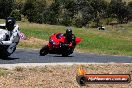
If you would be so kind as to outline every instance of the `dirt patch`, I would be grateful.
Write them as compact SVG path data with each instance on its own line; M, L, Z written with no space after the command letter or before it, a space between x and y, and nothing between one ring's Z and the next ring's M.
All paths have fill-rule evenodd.
M33 45L40 44L44 45L48 43L48 41L36 38L32 37L29 38L25 39L27 40L21 40L21 42L26 43L32 44Z
M21 40L19 44L19 47L24 47L35 48L42 47L44 45L48 44L48 41L45 40L32 37L28 38L24 40Z
M0 76L0 88L80 88L76 81L76 70L78 66L77 65L67 66L62 65L64 66L57 65L59 66L46 66L42 67L28 68L22 68L20 67L13 70L8 70L9 74L2 76ZM101 64L103 65L97 64L87 64L89 65L85 65L84 67L87 71L88 74L130 74L132 77L132 64ZM81 87L84 88L132 88L132 82L128 84L88 84L87 86Z

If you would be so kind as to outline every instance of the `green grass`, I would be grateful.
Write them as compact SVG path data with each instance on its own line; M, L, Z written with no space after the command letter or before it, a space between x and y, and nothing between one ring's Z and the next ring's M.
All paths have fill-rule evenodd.
M73 28L73 32L74 32L76 36L78 36L82 38L82 42L77 46L77 50L81 51L82 52L87 52L91 53L104 54L119 55L132 56L132 22L129 22L131 23L119 25L114 27L110 26L106 26L106 29L108 29L104 31L100 31L96 29L90 28ZM50 35L57 32L62 32L64 33L66 28L64 26L60 26L44 24L39 24L24 22L18 22L19 26L20 24L21 31L25 33L27 37L33 37L41 39L48 40ZM31 45L33 48L41 48L42 46L43 45L38 44L37 47L34 44L33 46ZM27 47L27 45L25 44L20 44L22 48L23 47ZM38 46L40 45L40 47Z
M0 68L0 77L3 76L5 76L9 74L8 69L2 68Z
M73 28L73 32L74 32L76 36L78 36L82 38L82 42L77 46L77 50L78 49L83 52L88 52L92 53L105 54L119 55L123 55L132 56L132 23L127 24L121 25L120 25L116 27L106 26L107 31L100 31L96 29L88 28L90 29L82 28ZM23 32L29 37L33 36L37 38L42 39L48 40L50 35L53 33L60 32L65 32L65 27L63 26L59 26L43 24L36 24L24 23L20 22L21 30Z

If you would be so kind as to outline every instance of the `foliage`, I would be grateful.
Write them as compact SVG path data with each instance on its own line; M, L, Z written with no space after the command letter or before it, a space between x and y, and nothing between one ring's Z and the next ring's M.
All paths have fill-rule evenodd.
M128 9L129 13L128 18L130 20L132 20L132 1L128 3Z
M31 22L42 23L42 16L43 18L42 14L43 10L44 10L46 5L46 1L44 0L27 0L27 2L25 2L25 5L22 12L25 17L26 15L30 23Z
M94 12L93 16L94 14L94 18L93 18L95 22L96 22L95 27L102 26L100 24L100 20L106 18L107 16L106 11L107 13L107 10L108 2L107 2L104 0L90 0L90 4L93 8L94 10L93 14Z
M77 0L76 3L75 8L76 6L76 12L77 12L74 17L75 23L76 26L79 27L86 26L91 19L92 19L94 14L92 13L94 13L94 9L93 8L87 0Z
M51 4L51 6L45 9L42 14L43 16L43 23L53 24L57 24L57 20L59 12L59 4L54 2L54 3Z
M29 22L39 23L52 24L59 25L72 26L81 27L85 27L89 25L93 25L91 26L96 27L103 25L101 24L103 23L109 24L110 23L112 19L116 19L118 22L119 23L127 23L127 22L132 20L132 2L129 2L127 3L121 0L112 0L109 2L106 0L49 0L51 1L45 0L0 0L0 10L1 10L0 14L0 18L5 18L9 16L10 15L14 17L18 20L22 20L20 19L20 15L24 15L25 16L22 18L27 18ZM105 20L105 22L103 22L101 21Z
M111 13L109 15L112 17L118 18L117 19L119 23L123 23L124 20L128 18L128 11L127 7L126 2L122 2L122 0L111 0L111 1L108 8L108 13Z
M132 29L131 31L132 25L132 21L131 23L125 24L120 24L120 25L116 27L117 26L106 26L107 31L101 31L94 28L79 28L73 27L73 34L74 32L75 36L79 36L82 40L80 44L78 45L77 45L76 49L78 49L84 52L96 53L100 54L101 53L105 54L122 55L127 55L132 56L132 35ZM54 33L58 32L65 33L65 26L50 25L44 24L26 23L20 22L21 28L22 29L21 31L26 34L27 38L33 37L44 40L44 41L47 40L47 41L46 45L48 42L49 36ZM34 48L41 48L43 46L42 43L43 42L38 42L38 43L34 45L35 44L30 44L32 42L28 42L29 44L21 41L19 45L19 47ZM32 41L34 41L33 39Z
M9 16L13 9L14 4L14 0L0 0L0 18L3 19L7 18Z
M17 21L21 21L21 15L20 10L16 10L18 9L14 10L13 10L10 15L10 16L15 18Z

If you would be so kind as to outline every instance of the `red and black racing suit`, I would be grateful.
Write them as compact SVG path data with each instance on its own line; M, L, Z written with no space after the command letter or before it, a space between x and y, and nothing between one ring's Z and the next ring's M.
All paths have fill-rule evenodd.
M76 44L75 40L76 38L74 34L70 35L67 35L66 33L64 34L65 38L65 43L68 44L72 44L73 48L74 46L75 48Z

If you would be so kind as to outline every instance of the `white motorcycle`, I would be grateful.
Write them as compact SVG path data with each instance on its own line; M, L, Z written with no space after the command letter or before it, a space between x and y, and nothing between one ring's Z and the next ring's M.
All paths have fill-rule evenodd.
M7 57L11 55L11 53L12 55L15 50L16 50L16 46L17 44L15 42L14 44L8 45L0 45L0 57ZM0 29L0 41L5 41L9 40L9 38L8 31L3 29Z

